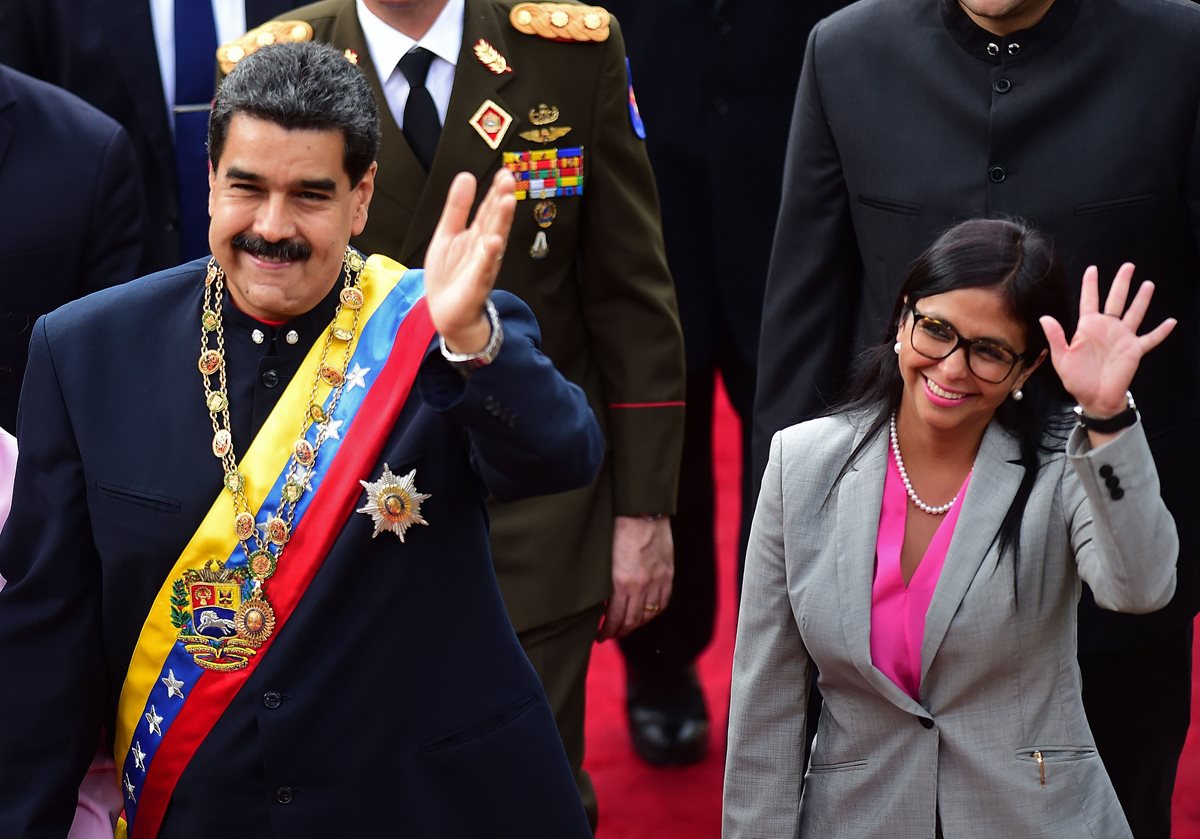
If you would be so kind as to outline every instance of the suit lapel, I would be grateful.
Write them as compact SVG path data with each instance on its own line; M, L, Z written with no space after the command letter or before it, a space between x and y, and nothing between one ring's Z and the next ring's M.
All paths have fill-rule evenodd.
M491 13L487 0L466 0L463 39L456 68L453 89L437 151L427 177L400 135L405 149L420 175L423 185L399 255L404 264L418 266L436 225L452 179L460 171L472 172L480 182L499 161L502 152L490 148L469 122L484 101L490 99L514 118L505 138L512 137L522 123L522 116L503 100L499 92L523 70L519 66L499 75L492 73L474 56L474 45L482 38L506 58L510 58L506 41L506 17Z
M1019 448L1015 439L997 423L993 422L988 427L977 455L972 476L936 588L926 616L922 653L921 682L924 683L933 659L944 640L950 624L987 554L998 549L998 538L994 540L1004 515L1018 490L1023 473L1019 460Z
M106 12L94 17L107 31L107 43L115 46L109 49L109 55L130 94L129 98L138 112L138 121L143 126L159 167L166 176L163 181L174 193L174 142L167 110L148 3L135 0L118 0L109 5Z
M6 112L17 99L12 91L8 76L8 70L0 65L0 167L2 167L4 157L15 133L15 127L13 123L13 116Z
M853 663L863 677L883 696L902 710L915 715L925 714L924 709L871 663L870 637L872 594L878 526L885 478L888 437L879 433L868 445L853 468L843 477L836 500L839 547L837 554L837 585L843 631ZM855 439L855 446L861 439L861 434Z

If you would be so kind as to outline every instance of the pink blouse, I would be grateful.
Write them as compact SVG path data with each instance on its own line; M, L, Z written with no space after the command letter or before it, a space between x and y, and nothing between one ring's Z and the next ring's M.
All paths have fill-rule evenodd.
M876 567L872 591L870 645L873 665L919 702L921 655L926 615L941 572L970 478L969 472L959 491L958 501L945 515L907 586L904 582L901 569L901 555L908 509L908 497L894 458L889 455L877 539Z

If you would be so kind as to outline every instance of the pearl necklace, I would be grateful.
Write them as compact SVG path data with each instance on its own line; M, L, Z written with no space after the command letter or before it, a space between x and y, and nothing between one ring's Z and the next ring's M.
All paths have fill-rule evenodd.
M943 515L951 509L958 499L958 493L948 503L938 506L933 506L926 503L917 495L908 476L900 450L898 439L896 423L896 415L893 411L890 420L890 437L893 456L908 496L917 508L928 514L935 515Z

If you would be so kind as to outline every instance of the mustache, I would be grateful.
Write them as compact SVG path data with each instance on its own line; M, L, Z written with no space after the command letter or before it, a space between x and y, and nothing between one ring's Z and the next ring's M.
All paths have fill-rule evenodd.
M301 239L292 239L275 242L269 242L260 236L243 232L234 236L231 243L234 248L240 250L257 257L279 261L304 261L311 257L311 247Z

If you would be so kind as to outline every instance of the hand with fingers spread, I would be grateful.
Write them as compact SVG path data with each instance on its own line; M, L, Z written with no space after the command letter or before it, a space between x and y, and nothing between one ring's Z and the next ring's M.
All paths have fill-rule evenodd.
M452 182L441 217L427 251L425 266L425 281L428 309L434 326L452 352L470 354L482 351L489 341L490 325L485 313L485 304L497 278L515 211L514 182L510 173L502 168L496 173L485 197L468 226L468 219L476 192L475 178L468 173L459 173Z
M1052 363L1065 388L1077 401L1087 415L1101 418L1115 415L1126 408L1126 394L1142 357L1165 339L1176 325L1175 318L1169 318L1144 335L1137 334L1153 294L1153 282L1143 282L1126 310L1126 303L1134 270L1134 264L1124 263L1113 280L1102 312L1099 307L1098 268L1091 266L1084 271L1079 308L1079 318L1075 333L1068 344L1062 326L1053 317L1045 316L1039 319L1049 344Z
M617 516L614 521L612 565L613 592L608 602L603 620L597 635L598 640L624 637L641 625L658 616L668 605L671 595L674 567L674 551L669 519L665 517Z

